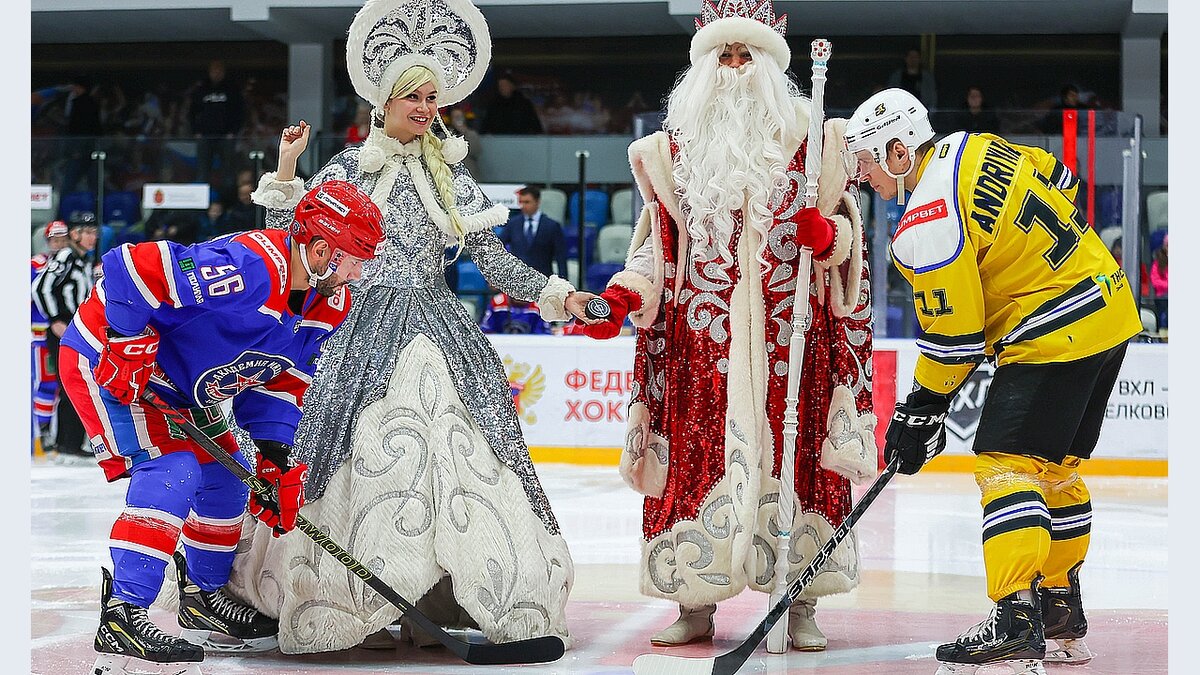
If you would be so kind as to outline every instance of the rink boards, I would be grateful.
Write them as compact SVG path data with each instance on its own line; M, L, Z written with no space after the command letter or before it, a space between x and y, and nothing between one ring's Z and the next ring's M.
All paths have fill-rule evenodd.
M527 442L536 461L616 465L626 430L625 410L632 378L635 337L625 336L598 342L579 336L490 335L491 339L505 365ZM1168 388L1166 344L1131 344L1117 384L1110 399L1103 431L1091 465L1094 472L1122 475L1166 476ZM876 433L880 444L898 392L909 392L918 352L914 340L880 339L874 342L873 380L876 415L881 421ZM957 395L948 422L948 449L930 468L970 470L970 450L981 409L992 375L992 366L984 364Z

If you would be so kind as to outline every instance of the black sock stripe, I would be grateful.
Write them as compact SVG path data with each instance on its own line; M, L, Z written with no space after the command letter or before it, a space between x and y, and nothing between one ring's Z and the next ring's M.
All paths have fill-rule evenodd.
M1026 490L1017 492L997 498L984 506L984 515L985 519L989 515L998 511L1023 502L1034 502L1045 504L1043 496L1038 492L1034 490Z
M1052 518L1061 518L1086 514L1091 513L1092 509L1090 501L1079 504L1076 504L1058 507L1050 507L1049 511Z
M1052 541L1062 541L1076 538L1090 534L1091 525L1089 523L1084 525L1064 530L1051 530L1051 537Z

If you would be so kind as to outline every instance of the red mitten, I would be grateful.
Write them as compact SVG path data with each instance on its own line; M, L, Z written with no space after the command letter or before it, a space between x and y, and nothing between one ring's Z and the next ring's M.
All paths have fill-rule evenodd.
M825 217L814 207L808 207L801 210L794 219L797 228L796 241L798 246L808 246L813 252L813 258L822 259L830 254L835 238L835 226L833 221Z
M140 394L149 382L159 344L159 334L151 327L147 326L143 333L133 336L124 336L110 332L107 336L107 341L99 356L99 361L93 371L94 380L124 405L130 405Z
M299 463L294 466L282 468L259 452L256 473L258 478L276 488L274 504L269 496L264 497L255 492L251 492L248 510L257 519L273 529L273 535L277 537L294 529L299 510L305 503L304 484L308 470L307 464Z
M611 312L608 318L603 322L591 325L584 325L581 329L584 334L595 339L608 339L619 335L622 326L628 314L641 308L642 300L638 294L622 286L614 284L608 287L599 297L605 300L609 305Z

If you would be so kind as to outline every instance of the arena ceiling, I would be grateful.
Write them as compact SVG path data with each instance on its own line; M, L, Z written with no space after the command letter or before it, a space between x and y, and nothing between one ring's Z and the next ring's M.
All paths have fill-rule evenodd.
M71 43L276 40L284 43L323 42L342 38L361 0L31 0L31 42L37 44ZM776 0L777 12L788 12L790 37L853 35L1137 33L1148 37L1166 31L1166 0ZM495 38L586 37L686 34L692 32L693 17L698 13L700 0L477 0Z

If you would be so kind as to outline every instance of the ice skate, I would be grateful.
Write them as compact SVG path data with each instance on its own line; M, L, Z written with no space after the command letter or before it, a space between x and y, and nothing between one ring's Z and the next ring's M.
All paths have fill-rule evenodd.
M809 652L824 651L827 645L827 639L815 622L815 615L816 599L809 600L797 600L790 606L788 616L788 633L793 649Z
M102 568L102 588L100 624L95 637L94 648L99 654L90 673L94 675L200 675L199 663L203 661L204 649L183 639L165 633L148 618L147 610L112 597L113 579L108 570Z
M1069 588L1039 588L1045 636L1048 643L1045 662L1072 665L1086 664L1093 658L1093 654L1083 640L1088 628L1087 621L1082 608L1079 580L1080 561L1068 573Z
M708 605L692 609L680 605L680 619L650 638L650 643L654 646L671 647L706 641L711 641L714 631L713 616L716 610L716 605Z
M221 588L211 592L205 592L187 578L185 558L177 551L174 556L179 587L179 601L178 622L182 629L181 637L204 648L224 652L259 652L268 651L277 647L278 622L252 608L232 599Z
M935 656L941 664L936 675L973 675L981 668L989 666L988 673L1001 673L1000 667L1007 667L1013 675L1046 675L1042 663L1046 649L1036 580L1029 591L1033 594L1029 599L1021 598L1021 592L1014 593L999 600L987 619L964 633L954 642L939 645Z

